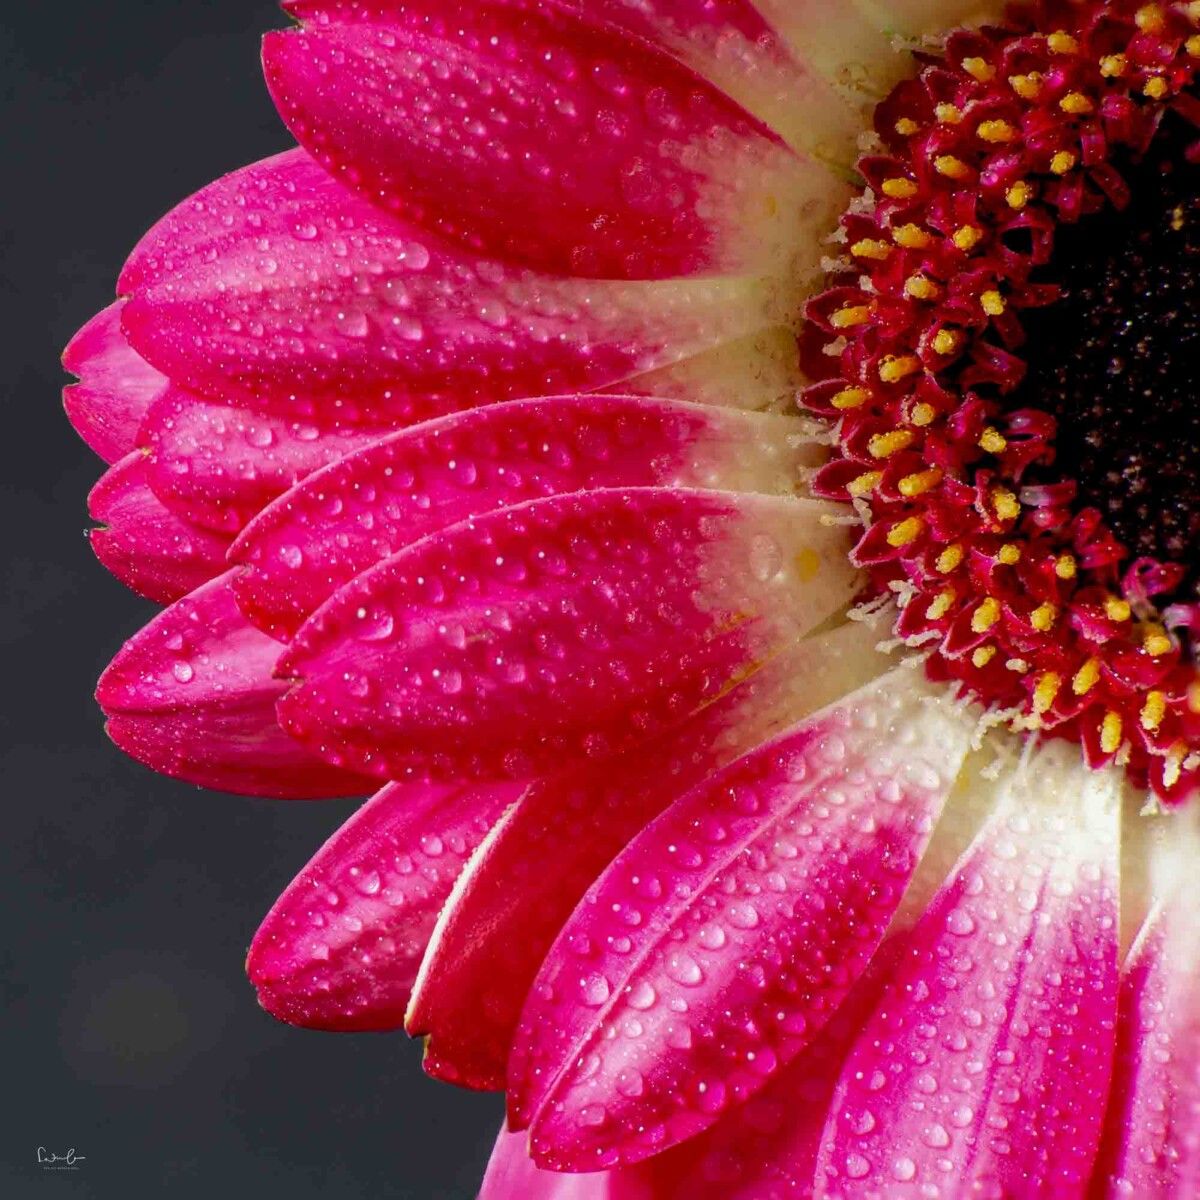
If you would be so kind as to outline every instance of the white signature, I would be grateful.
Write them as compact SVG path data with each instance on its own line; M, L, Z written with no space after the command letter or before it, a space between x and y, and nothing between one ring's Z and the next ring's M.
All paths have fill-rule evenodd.
M37 1162L44 1166L59 1169L69 1168L74 1169L79 1162L86 1161L86 1156L79 1155L73 1147L64 1154L49 1153L44 1146L38 1146L37 1151Z

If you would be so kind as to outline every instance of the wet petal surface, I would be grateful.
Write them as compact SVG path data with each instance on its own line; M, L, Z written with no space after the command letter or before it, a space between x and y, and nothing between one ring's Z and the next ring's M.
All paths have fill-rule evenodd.
M303 626L280 663L280 672L299 681L279 705L287 730L333 760L402 780L424 771L441 778L529 777L620 750L674 724L719 695L764 659L848 601L855 585L842 530L821 523L827 508L811 501L680 489L633 489L567 494L500 511L433 535L347 584Z
M431 533L472 516L558 493L617 486L660 485L697 486L787 494L795 488L801 463L814 461L816 447L796 444L798 423L788 418L707 409L673 402L614 396L572 396L491 406L402 431L314 476L261 515L239 541L233 558L247 568L237 579L239 602L256 623L277 637L290 637L308 615L357 574Z
M227 570L226 555L232 539L188 523L165 508L149 486L146 456L140 451L133 451L110 469L95 486L88 498L89 515L101 526L89 532L90 543L98 558L116 577L140 595L163 604L169 604Z
M373 789L363 778L328 765L285 733L275 720L275 705L286 686L271 677L281 646L250 625L236 605L227 573L164 610L126 644L100 678L96 696L108 719L108 734L128 754L161 773L212 788L246 794L292 798L354 795Z
M712 1125L726 1108L759 1091L780 1065L796 1057L842 1001L873 954L899 902L966 753L972 724L909 670L900 669L745 756L675 803L616 859L565 926L531 991L510 1061L510 1120L531 1127L534 1160L562 1170L637 1161Z
M246 969L258 992L260 1004L279 1019L310 1028L347 1031L400 1029L411 987L442 904L469 857L507 805L519 795L520 785L472 788L387 785L367 802L324 846L284 892L258 930L250 950Z
M817 1195L827 1197L1083 1196L1096 1151L1112 1063L1117 997L1117 858L1119 843L1119 778L1086 771L1072 748L1056 744L1025 766L1011 769L995 812L906 941L894 973L843 1070L818 1162Z

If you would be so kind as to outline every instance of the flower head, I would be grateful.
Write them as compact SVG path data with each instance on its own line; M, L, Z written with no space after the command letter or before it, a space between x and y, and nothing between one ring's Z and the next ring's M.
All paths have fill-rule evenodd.
M430 1075L507 1094L509 1118L484 1184L484 1197L1188 1196L1200 1185L1200 929L1185 892L1200 840L1191 796L1200 777L1195 421L1183 383L1194 350L1195 124L1200 12L1195 5L1085 0L979 15L950 0L879 5L687 0L290 0L299 27L266 37L267 84L301 147L218 180L163 219L133 252L109 307L67 349L69 417L111 467L91 497L96 554L124 581L167 607L118 653L97 691L116 744L155 769L213 787L285 799L378 791L297 876L258 930L247 965L264 1008L301 1026L422 1034Z

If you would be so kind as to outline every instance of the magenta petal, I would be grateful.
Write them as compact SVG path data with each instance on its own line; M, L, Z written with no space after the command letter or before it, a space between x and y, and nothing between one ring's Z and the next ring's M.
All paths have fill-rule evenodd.
M997 809L910 936L897 968L843 1071L818 1160L818 1196L921 1198L953 1181L954 1195L1082 1197L1096 1152L1110 1076L1117 1010L1117 863L1119 843L1119 776L1092 774L1078 760L1078 750L1058 744L1013 771Z
M96 696L109 719L107 729L116 744L153 770L204 786L243 794L296 798L313 798L359 794L372 788L363 778L329 766L284 733L275 720L275 703L286 687L270 675L282 647L249 624L238 609L226 573L166 609L126 643L100 678Z
M602 1171L585 1174L564 1174L541 1169L534 1165L528 1154L528 1138L522 1133L511 1133L501 1128L477 1200L658 1200L658 1193L634 1171Z
M510 1124L530 1124L534 1157L541 1165L568 1170L639 1161L708 1127L728 1108L762 1089L780 1065L795 1058L841 1003L872 957L898 905L968 748L973 721L904 667L745 756L671 806L616 859L565 925L533 986L513 1046L509 1077Z
M1096 1193L1112 1200L1186 1200L1200 1195L1200 925L1192 883L1199 843L1190 814L1164 817L1159 831L1176 861L1174 875L1135 943L1122 982L1117 1058L1109 1106L1105 1148L1096 1179Z
M387 430L265 414L212 401L179 389L171 389L152 405L142 426L140 441L149 448L148 479L158 497L189 521L220 531L236 533L264 507L309 474L376 440Z
M102 526L89 532L90 542L98 558L116 577L143 597L165 604L175 601L226 570L226 555L231 539L190 524L167 510L148 486L146 456L135 450L114 466L99 480L88 498L89 514Z
M308 420L369 425L406 424L496 400L608 386L779 320L778 299L752 280L727 278L627 283L551 277L486 259L374 207L331 177L299 150L243 168L211 185L164 217L141 241L122 274L121 289L133 293L122 316L126 332L141 352L180 383L225 403L238 401Z
M334 760L399 780L429 771L437 778L529 778L625 748L675 724L716 697L775 651L850 600L857 580L846 559L844 530L821 523L828 507L810 501L719 492L648 488L571 493L492 513L434 534L348 583L300 629L278 670L300 681L280 704L280 719L289 731Z
M134 450L141 421L150 404L169 387L169 380L146 362L130 347L122 331L120 318L125 301L118 301L95 316L76 334L63 354L64 367L81 381L64 389L63 398L67 416L83 440L106 462L114 463Z
M581 769L535 782L499 825L452 898L424 964L407 1020L409 1033L426 1035L426 1070L440 1078L481 1087L504 1087L510 1047L525 999L547 952L587 888L628 842L665 807L703 779L796 720L851 691L888 668L888 660L874 649L880 634L877 628L850 622L833 632L805 640L659 740ZM493 937L496 929L521 930L521 937Z
M376 22L313 23L301 29L267 34L263 55L267 82L280 113L302 145L330 170L405 218L494 256L554 273L606 278L643 279L768 265L794 231L802 197L822 199L814 174L829 188L827 172L807 166L735 102L671 57L591 16L530 0L409 0L367 9L381 14Z
M879 998L880 986L897 947L894 927L864 974L813 1040L793 1062L781 1068L761 1091L734 1106L705 1132L637 1166L653 1186L655 1200L812 1200L816 1159L828 1109L846 1057Z
M315 475L260 515L239 539L233 558L248 568L235 581L240 605L258 625L275 636L290 637L308 615L357 574L428 534L472 516L552 494L605 487L650 485L701 486L765 492L791 492L807 453L792 446L796 429L792 419L620 396L571 396L519 402L473 410L399 432Z
M410 990L438 913L465 863L495 821L520 792L520 785L468 788L388 785L365 804L319 851L278 900L258 930L250 949L246 967L263 1007L281 1020L311 1028L348 1031L399 1029L402 1025Z

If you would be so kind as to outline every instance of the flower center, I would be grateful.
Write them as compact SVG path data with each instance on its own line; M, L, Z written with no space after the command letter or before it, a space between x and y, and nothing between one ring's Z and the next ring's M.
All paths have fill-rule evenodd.
M1186 592L1194 595L1200 578L1200 485L1196 457L1200 441L1200 407L1196 395L1195 367L1200 358L1200 298L1197 294L1200 240L1200 167L1184 158L1186 130L1172 121L1141 164L1121 170L1133 197L1125 211L1109 209L1077 226L1061 229L1055 241L1054 275L1063 292L1055 304L1028 314L1025 327L1030 339L1021 352L1029 371L1014 400L1048 410L1057 420L1053 476L1073 478L1079 485L1078 503L1095 506L1132 556L1146 556L1187 566Z
M858 164L867 189L841 219L844 256L806 312L825 361L805 352L815 379L804 402L833 423L834 454L811 482L816 494L853 503L866 530L852 552L876 597L895 597L898 635L927 651L926 668L1020 731L1076 740L1090 765L1122 764L1133 782L1173 801L1200 789L1200 605L1196 598L1200 500L1192 469L1200 422L1189 385L1200 322L1192 305L1192 247L1198 237L1194 143L1199 122L1200 5L1080 0L1010 9L1011 27L950 34L941 57L922 53L920 74L899 86L875 111L881 150Z

